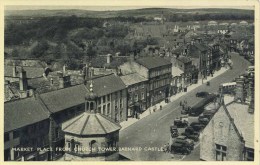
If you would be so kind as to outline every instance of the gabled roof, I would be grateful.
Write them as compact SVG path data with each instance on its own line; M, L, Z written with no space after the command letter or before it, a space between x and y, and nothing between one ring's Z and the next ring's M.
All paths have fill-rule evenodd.
M43 120L48 119L49 116L47 112L42 105L39 100L33 97L23 99L7 102L4 103L4 131L7 132L38 122L42 121Z
M227 105L226 106L226 107L230 115L234 120L234 123L239 132L244 139L245 143L245 146L249 148L254 148L254 115L249 113L248 112L249 105L245 104L237 103L238 102L233 102Z
M103 135L117 131L122 127L107 117L98 113L93 113L85 112L75 117L70 120L69 120L62 124L62 130L66 133L68 133L80 136L89 135L87 136L94 135Z
M44 68L36 67L23 67L23 70L27 72L26 73L27 78L31 78L42 77L44 72ZM13 67L15 66L4 65L4 76L11 77L13 77ZM18 73L21 71L21 67L17 66L16 69L17 67L17 71ZM18 75L17 73L17 77L19 77L19 74Z
M102 77L93 78L93 89L95 93L99 96L102 96L119 91L126 88L125 84L124 83L120 78L121 77L114 75L116 74L108 74L110 75L100 76ZM86 87L89 88L90 82L91 81L88 81Z
M167 65L171 65L171 62L170 61L160 57L145 57L143 58L137 59L136 62L145 67L148 69L151 69Z
M40 97L50 112L54 113L77 105L82 104L85 102L85 94L89 92L83 83L82 85L78 85L70 87L57 90L41 94L40 93Z
M126 85L128 86L131 85L146 81L149 80L143 77L137 73L133 73L131 74L125 75L120 77L121 79L125 84Z

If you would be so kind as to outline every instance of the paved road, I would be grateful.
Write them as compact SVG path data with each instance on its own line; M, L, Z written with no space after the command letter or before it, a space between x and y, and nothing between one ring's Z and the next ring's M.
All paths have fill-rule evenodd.
M142 151L131 151L130 152L131 148L126 148L129 150L120 152L123 155L133 160L171 160L188 160L190 159L195 160L199 160L199 149L197 148L189 155L185 157L181 155L176 155L171 159L171 155L163 152L158 149L151 147L156 147L161 148L164 144L169 142L170 135L170 131L169 127L172 123L175 118L181 115L180 113L181 109L179 105L179 101L186 99L189 105L194 105L202 99L195 97L195 93L199 91L217 92L220 84L226 82L230 82L239 75L245 72L246 68L250 65L245 59L240 56L236 54L232 54L231 56L233 63L233 69L227 71L221 75L215 78L210 81L211 86L202 85L185 95L174 101L165 106L162 111L156 112L148 116L128 127L120 132L120 137L119 144L120 148L126 149L125 147L141 147Z

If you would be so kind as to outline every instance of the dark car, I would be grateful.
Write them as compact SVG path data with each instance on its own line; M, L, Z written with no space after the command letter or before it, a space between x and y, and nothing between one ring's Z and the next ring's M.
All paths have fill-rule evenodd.
M172 124L170 128L171 136L172 138L176 137L180 134L178 132L177 126L173 125Z
M205 126L205 125L198 122L194 122L189 125L194 129L194 131L200 132L198 131L201 131Z
M203 116L199 116L198 121L202 124L207 125L210 119L208 117L201 115Z
M190 154L191 151L187 145L183 143L174 142L171 146L171 151L174 153L189 154Z
M211 93L205 92L197 92L196 95L196 97L205 97L209 95Z
M178 127L179 128L187 127L189 123L187 122L189 121L178 119L180 118L176 118L174 121L174 125Z
M190 150L193 150L194 148L194 141L191 139L190 139L186 136L181 135L183 136L178 136L174 141L174 142L179 143L183 143L187 145Z

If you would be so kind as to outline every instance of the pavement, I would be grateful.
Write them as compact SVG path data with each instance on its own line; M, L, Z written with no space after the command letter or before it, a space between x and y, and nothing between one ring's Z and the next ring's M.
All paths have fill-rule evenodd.
M203 81L200 79L197 84L193 84L191 85L187 88L187 92L183 92L177 93L177 94L170 97L170 102L172 102L185 95L191 91L195 89L203 84L206 84L204 83L213 79L226 72L230 68L222 67L221 69L215 72L213 77L209 76L206 80L204 79ZM156 111L160 111L160 106L164 107L168 104L164 102L166 101L163 101L159 103L151 107L150 107L145 111L141 114L140 115L140 119L132 118L128 118L128 120L126 121L121 122L120 125L122 126L121 131L124 130L124 129L145 117L154 113L153 109L154 111L154 108L156 113Z
M179 106L179 102L184 99L187 100L188 105L192 106L198 103L202 98L196 97L195 94L201 91L209 92L213 93L218 91L220 84L231 81L235 78L244 73L250 63L242 57L237 54L232 53L231 58L233 62L233 69L227 70L222 73L220 72L212 78L209 77L207 81L210 81L210 86L208 86L204 83L205 84L196 84L192 86L188 87L188 92L178 94L172 97L170 102L167 104L162 103L163 108L162 109L147 115L147 112L141 115L141 119L132 122L130 118L128 122L122 123L123 129L119 133L119 148L128 148L129 150L120 151L120 154L132 160L143 161L147 161L158 160L165 161L169 160L173 161L184 160L199 160L199 144L190 154L185 156L181 155L172 155L168 153L165 153L160 150L159 149L169 142L170 134L170 126L175 118L181 116L181 107ZM140 147L140 150L136 151L130 149L134 147Z

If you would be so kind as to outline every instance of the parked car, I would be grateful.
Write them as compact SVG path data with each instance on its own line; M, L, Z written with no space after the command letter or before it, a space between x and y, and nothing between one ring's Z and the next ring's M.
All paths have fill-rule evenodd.
M187 136L186 137L195 141L198 141L199 139L199 132L196 132L193 128L189 126L189 128L188 126L182 134L183 136Z
M178 127L183 127L181 128L186 127L187 127L189 123L188 120L188 115L183 115L179 118L174 119L174 125Z
M196 95L196 97L205 97L209 95L211 93L205 92L197 92Z
M190 150L193 150L194 148L194 141L191 139L190 139L186 136L181 135L183 136L178 136L174 141L174 142L179 143L183 143L187 145Z
M184 143L182 143L174 142L171 146L171 151L174 153L188 154L186 155L190 154L191 151L188 146Z
M207 117L203 115L200 115L198 119L199 123L206 125L207 125L210 119Z
M194 122L189 125L194 129L194 131L200 132L198 131L201 131L205 126L205 125L198 122Z
M171 137L173 138L178 136L179 135L178 131L177 126L175 126L174 124L170 126Z

